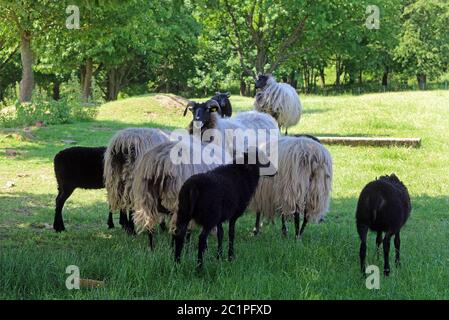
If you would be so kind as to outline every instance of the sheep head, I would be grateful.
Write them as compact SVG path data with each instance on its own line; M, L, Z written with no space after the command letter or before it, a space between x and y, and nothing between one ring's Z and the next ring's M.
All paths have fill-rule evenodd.
M229 97L232 95L228 92L225 93L217 92L216 91L215 96L214 96L210 99L217 101L221 108L227 107L226 106L226 104L229 99Z
M184 112L184 117L189 109L192 113L193 117L192 121L195 126L201 128L204 126L209 124L211 117L211 113L215 112L219 112L221 115L221 107L217 101L211 99L205 102L201 103L193 102L194 101L189 101L186 108Z
M259 74L259 75L256 81L255 82L255 88L258 89L264 89L267 84L268 84L268 80L273 77L271 74Z

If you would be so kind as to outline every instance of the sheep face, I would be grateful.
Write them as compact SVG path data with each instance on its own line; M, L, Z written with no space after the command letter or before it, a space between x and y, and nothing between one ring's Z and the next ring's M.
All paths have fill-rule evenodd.
M210 114L213 112L217 112L222 109L217 101L211 99L203 103L199 103L191 101L190 100L184 112L184 117L189 109L192 113L193 117L192 122L197 126L202 127L208 124L211 118Z
M226 103L230 96L230 93L228 92L224 93L218 92L216 92L216 94L212 99L218 102L218 103L222 109L225 107L226 107Z
M269 75L259 75L257 80L255 82L255 88L258 89L263 89L267 84L269 77Z

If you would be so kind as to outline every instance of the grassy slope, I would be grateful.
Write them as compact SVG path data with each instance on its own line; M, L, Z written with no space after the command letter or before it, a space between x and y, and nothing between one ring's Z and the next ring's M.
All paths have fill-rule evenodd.
M94 191L77 190L67 202L64 215L67 231L59 235L41 226L53 223L53 206L56 189L51 160L57 151L65 147L61 140L74 140L85 146L104 145L117 129L132 126L162 126L170 128L185 127L189 120L182 117L182 108L162 108L153 97L138 97L103 105L96 122L70 124L33 129L34 140L21 140L16 134L0 133L0 148L13 148L22 153L16 157L9 157L2 151L0 155L0 298L141 298L158 299L196 298L353 299L449 298L448 243L449 213L449 92L423 92L374 94L355 97L303 97L304 112L300 124L289 133L305 132L320 135L349 135L411 137L423 137L423 146L419 149L333 146L329 148L334 158L334 190L331 210L325 223L308 226L301 242L297 244L293 239L291 227L289 239L281 239L279 221L274 225L265 225L259 237L250 236L254 218L252 214L245 215L237 224L236 260L231 263L226 261L219 263L214 259L215 239L210 237L205 270L200 276L194 272L195 246L189 248L179 268L173 266L167 235L158 236L157 249L153 254L146 249L146 236L129 237L118 228L109 231L106 226L107 210L104 190ZM367 291L358 271L358 241L354 224L354 209L359 192L367 182L377 176L395 171L410 189L413 207L412 216L401 235L403 264L399 270L393 267L391 278L381 278L381 290ZM65 286L65 267L72 264L79 265L82 277L105 280L105 288L68 291ZM235 110L250 109L252 98L231 97ZM376 260L374 254L374 235L370 235L367 262L382 266L383 260ZM12 189L4 187L9 180L16 184Z

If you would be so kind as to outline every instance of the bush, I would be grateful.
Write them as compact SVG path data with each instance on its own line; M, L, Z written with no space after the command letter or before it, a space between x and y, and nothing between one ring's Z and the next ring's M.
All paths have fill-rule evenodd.
M64 98L58 101L52 100L47 101L39 98L30 103L15 103L15 108L6 108L0 112L0 127L14 127L32 125L39 121L49 125L68 123L76 121L89 121L94 119L98 111L96 106L84 106L80 103Z

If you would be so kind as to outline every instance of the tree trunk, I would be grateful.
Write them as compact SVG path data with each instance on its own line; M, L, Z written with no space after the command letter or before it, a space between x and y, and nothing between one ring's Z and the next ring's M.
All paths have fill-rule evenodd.
M242 96L246 96L246 83L243 77L241 77L240 82L240 95Z
M256 74L263 74L265 71L265 69L264 69L267 62L267 58L266 51L264 48L258 48L256 59L255 68L256 66Z
M56 79L53 84L53 92L52 96L55 101L56 99L56 101L60 99L60 84L59 80Z
M119 88L118 73L116 69L112 69L108 71L107 81L107 85L106 100L108 101L112 101L117 100L118 95L119 91Z
M336 79L335 84L336 86L340 86L341 82L341 72L342 74L341 66L341 62L339 57L337 57L336 62Z
M385 69L382 77L382 86L387 87L388 85L388 77L389 73L388 69Z
M32 93L34 85L34 79L32 67L33 63L33 56L31 46L31 36L28 31L21 34L21 45L20 49L21 51L22 73L22 78L20 82L20 94L19 99L21 103L26 102L30 102L32 97Z
M322 67L320 68L319 69L320 86L323 90L325 87L325 77L324 68Z
M417 77L419 88L421 90L425 90L426 88L426 74L418 74Z
M88 103L91 95L92 89L92 84L93 66L93 62L91 58L88 58L85 63L84 70L82 78L82 102L84 103Z
M359 70L359 77L358 81L359 85L362 85L363 79L363 71L361 70Z

